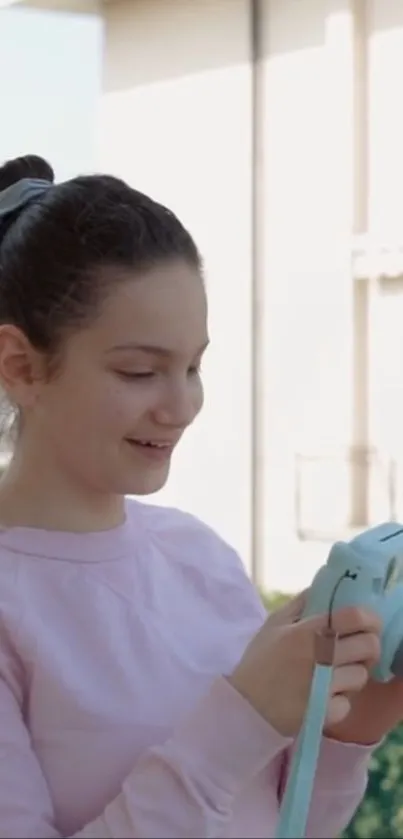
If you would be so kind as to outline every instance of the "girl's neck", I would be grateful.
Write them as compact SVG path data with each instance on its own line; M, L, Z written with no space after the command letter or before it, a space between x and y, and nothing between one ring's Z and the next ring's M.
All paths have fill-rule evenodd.
M108 530L123 524L125 517L125 503L124 496L99 492L76 483L66 475L60 473L45 462L35 463L35 458L28 459L17 449L0 482L0 529L14 527L28 527L47 530L82 533Z

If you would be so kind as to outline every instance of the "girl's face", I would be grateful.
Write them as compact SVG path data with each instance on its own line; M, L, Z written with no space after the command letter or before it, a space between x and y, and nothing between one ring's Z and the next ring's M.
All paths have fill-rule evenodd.
M156 267L143 277L119 280L92 323L67 338L60 369L55 377L40 384L29 410L25 413L23 431L31 445L39 446L44 457L75 480L96 491L124 494L147 494L159 490L167 480L172 454L184 431L193 421L202 407L203 393L199 370L202 356L208 342L206 300L202 281L196 270L179 261Z

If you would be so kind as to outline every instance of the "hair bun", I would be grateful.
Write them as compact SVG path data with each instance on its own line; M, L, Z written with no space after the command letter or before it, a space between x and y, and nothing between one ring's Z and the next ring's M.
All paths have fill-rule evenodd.
M5 189L15 183L24 178L35 178L45 180L53 183L55 179L54 171L50 164L44 159L35 155L28 155L9 160L0 167L0 190Z

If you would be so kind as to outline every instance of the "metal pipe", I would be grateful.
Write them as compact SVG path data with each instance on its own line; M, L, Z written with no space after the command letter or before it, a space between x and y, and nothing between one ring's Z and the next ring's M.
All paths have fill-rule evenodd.
M252 540L251 551L251 573L254 583L258 586L263 585L264 541L264 464L263 459L264 423L264 409L262 387L264 372L263 343L264 317L264 287L265 283L264 268L264 192L265 188L264 175L264 58L262 27L265 0L250 0L250 43L252 74L252 161L251 207L252 233L251 276L252 317L251 331L252 351L251 378L252 432L251 482L252 486L251 501Z

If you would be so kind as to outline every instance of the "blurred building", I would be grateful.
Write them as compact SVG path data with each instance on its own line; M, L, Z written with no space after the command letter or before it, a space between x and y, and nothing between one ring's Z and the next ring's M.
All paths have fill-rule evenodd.
M403 515L403 130L400 84L403 74L403 3L399 0L106 0L102 3L79 0L26 0L25 5L103 15L103 90L99 120L99 165L172 206L190 228L206 257L212 347L204 369L208 404L178 456L169 486L160 496L160 502L179 504L207 520L237 547L257 581L268 587L295 589L307 583L334 540L377 521Z

